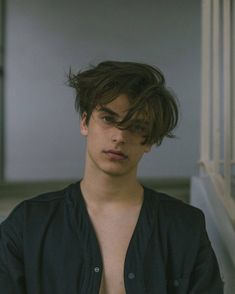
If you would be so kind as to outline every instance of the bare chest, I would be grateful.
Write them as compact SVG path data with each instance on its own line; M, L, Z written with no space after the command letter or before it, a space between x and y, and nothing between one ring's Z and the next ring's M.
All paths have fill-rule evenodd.
M103 262L103 272L100 290L100 294L125 294L124 277L124 268L126 253L137 222L140 208L136 209L133 209L133 211L126 211L126 213L116 214L109 213L107 214L96 216L92 216L93 225L95 229L99 244L102 256Z

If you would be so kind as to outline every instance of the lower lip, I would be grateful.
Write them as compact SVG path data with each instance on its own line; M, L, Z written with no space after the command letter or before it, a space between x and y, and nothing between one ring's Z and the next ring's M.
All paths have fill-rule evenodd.
M122 161L127 159L127 157L123 155L110 152L104 152L108 157L109 159L118 161Z

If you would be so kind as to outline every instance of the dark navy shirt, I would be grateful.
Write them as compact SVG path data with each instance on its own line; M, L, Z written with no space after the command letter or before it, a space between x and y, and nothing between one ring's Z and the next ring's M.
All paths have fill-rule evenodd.
M98 294L100 288L103 266L98 242L88 214L80 188L80 183L73 184L61 191L47 193L23 202L17 206L6 220L1 224L0 245L0 294ZM144 199L138 220L127 251L124 268L124 281L127 294L165 294L169 293L186 294L206 293L217 294L223 293L217 261L207 236L203 213L198 209L190 206L161 193L156 192L144 187Z

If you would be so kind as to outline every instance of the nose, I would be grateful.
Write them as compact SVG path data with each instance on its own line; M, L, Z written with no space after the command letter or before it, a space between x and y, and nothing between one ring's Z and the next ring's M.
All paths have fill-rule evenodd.
M114 128L112 132L111 137L112 142L119 143L125 143L127 140L126 132L127 132L126 130L122 130L117 128Z

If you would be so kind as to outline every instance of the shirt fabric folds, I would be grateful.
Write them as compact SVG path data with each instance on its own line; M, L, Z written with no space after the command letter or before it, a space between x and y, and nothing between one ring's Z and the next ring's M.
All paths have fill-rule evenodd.
M83 196L80 189L80 181L60 191L52 192L24 201L16 207L6 220L1 224L0 239L0 294L99 294L102 272L102 260L98 242L88 214ZM207 235L203 213L198 209L190 206L165 194L156 192L144 186L144 199L137 223L126 254L124 269L124 281L127 294L189 294L217 294L224 293L216 258Z

